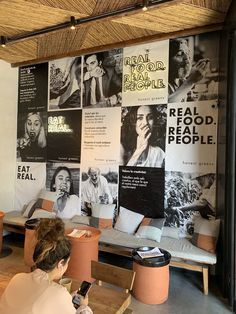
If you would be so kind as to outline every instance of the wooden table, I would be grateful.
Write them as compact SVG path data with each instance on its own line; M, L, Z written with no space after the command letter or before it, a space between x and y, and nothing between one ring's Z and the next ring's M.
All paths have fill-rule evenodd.
M113 314L122 314L127 309L131 302L131 296L130 294L125 292L125 291L116 290L113 288L106 287L102 286L98 286L98 285L94 283L89 291L89 305L92 310L94 314L102 314L106 313ZM76 290L79 286L78 282L74 281L73 280L72 287L72 291Z

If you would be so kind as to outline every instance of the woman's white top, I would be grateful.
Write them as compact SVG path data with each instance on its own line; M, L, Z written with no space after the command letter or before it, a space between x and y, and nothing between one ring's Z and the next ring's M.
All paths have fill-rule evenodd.
M72 303L72 298L66 288L54 282L49 280L48 274L41 270L37 269L30 273L20 273L14 276L6 288L0 300L0 313L3 314L72 314L84 313L82 314L92 313L89 307L83 306L76 310Z

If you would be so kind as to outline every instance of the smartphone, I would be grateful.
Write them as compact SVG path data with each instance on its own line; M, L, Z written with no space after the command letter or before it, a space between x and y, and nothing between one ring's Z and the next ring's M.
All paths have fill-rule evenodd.
M86 297L87 294L91 286L91 283L86 281L83 281L80 287L77 292L77 294L73 297L72 302L75 308L77 309L80 305L80 299L79 295L84 296L82 297Z
M87 294L91 286L91 283L87 281L83 281L80 287L77 292L78 294L84 297L86 297Z

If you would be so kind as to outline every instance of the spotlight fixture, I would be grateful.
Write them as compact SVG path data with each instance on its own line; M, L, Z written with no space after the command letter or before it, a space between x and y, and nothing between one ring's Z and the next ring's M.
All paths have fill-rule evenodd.
M6 47L6 40L5 36L1 36L0 39L0 43L2 47Z
M142 9L144 12L148 10L149 0L143 0L143 5Z
M75 17L73 16L71 16L70 24L71 26L69 27L73 30L75 30L76 22Z

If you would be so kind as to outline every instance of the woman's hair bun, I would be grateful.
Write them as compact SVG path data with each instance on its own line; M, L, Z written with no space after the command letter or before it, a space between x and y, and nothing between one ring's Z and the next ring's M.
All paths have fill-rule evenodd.
M42 218L39 223L36 229L36 236L38 241L43 241L56 242L64 237L64 222L59 218L52 219L46 218Z

